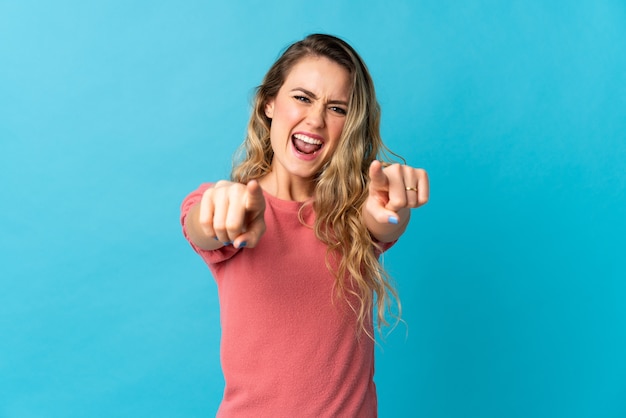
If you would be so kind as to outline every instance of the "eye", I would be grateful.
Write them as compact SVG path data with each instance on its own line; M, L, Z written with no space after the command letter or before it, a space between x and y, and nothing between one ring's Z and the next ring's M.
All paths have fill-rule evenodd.
M347 110L341 107L333 106L329 108L331 109L330 110L337 113L341 115L345 115L347 114Z
M297 95L293 97L298 101L305 103L309 103L311 102L309 98L305 96Z

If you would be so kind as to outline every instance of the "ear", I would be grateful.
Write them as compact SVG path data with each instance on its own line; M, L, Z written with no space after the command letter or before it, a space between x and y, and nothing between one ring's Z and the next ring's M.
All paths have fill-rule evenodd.
M271 119L273 118L274 106L274 99L271 99L266 103L265 108L265 113L267 117Z

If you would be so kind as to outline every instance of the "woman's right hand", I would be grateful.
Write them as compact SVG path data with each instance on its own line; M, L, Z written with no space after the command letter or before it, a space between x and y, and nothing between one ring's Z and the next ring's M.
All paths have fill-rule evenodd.
M264 219L265 201L261 187L256 180L252 180L247 185L228 181L220 181L205 191L200 202L196 207L193 216L197 221L196 232L201 233L202 237L197 244L204 249L216 249L224 245L232 245L237 248L246 247L255 247L258 243L266 228Z

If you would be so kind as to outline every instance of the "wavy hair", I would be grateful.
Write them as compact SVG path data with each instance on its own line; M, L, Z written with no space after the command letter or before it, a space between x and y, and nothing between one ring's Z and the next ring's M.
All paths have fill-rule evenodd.
M378 329L387 324L387 313L399 318L400 306L398 296L379 260L381 246L371 236L365 225L362 212L368 193L368 172L371 162L377 158L382 159L393 153L386 148L380 136L380 107L377 101L373 81L365 64L354 49L344 41L334 36L322 34L312 34L288 47L268 71L254 96L252 113L249 121L246 138L239 150L239 159L235 163L231 175L231 180L243 183L262 177L271 171L273 152L270 140L271 119L266 116L265 109L267 102L276 96L292 67L303 58L313 56L327 58L339 64L349 72L351 80L351 90L345 124L337 148L329 160L317 175L312 205L316 216L313 229L318 239L327 245L326 265L335 277L335 289L339 297L343 297L356 315L359 329L373 338L369 325L372 309L376 308ZM399 315L393 313L394 301Z

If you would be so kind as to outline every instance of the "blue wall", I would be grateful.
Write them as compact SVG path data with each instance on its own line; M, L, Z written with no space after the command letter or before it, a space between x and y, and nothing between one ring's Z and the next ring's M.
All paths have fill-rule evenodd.
M231 154L244 135L252 90L283 47L311 32L330 32L344 37L359 50L371 68L383 108L383 132L388 145L413 164L428 169L431 179L431 203L415 212L409 231L384 260L402 292L405 324L395 329L377 349L377 375L381 417L626 417L626 167L626 4L622 1L425 1L371 2L356 1L276 2L145 1L3 0L0 9L0 417L190 417L213 416L223 385L219 364L219 320L215 285L207 270L181 236L178 218L180 200L201 182L228 176Z

